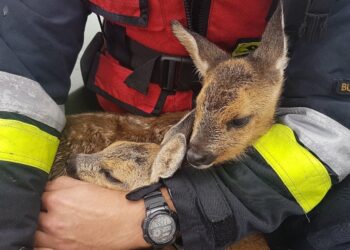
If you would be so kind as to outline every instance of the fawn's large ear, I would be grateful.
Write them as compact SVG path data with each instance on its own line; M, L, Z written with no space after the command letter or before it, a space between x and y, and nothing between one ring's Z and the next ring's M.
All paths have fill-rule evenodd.
M192 32L186 29L177 21L172 21L172 30L174 34L180 42L186 49L190 55L195 65L201 76L204 76L209 69L215 66L222 61L230 58L230 56L224 51L198 34Z
M154 183L158 182L160 178L168 178L172 176L181 166L183 160L186 154L187 146L186 139L183 134L178 134L174 136L164 144L162 145L160 150L155 159L152 166L152 171L150 179L150 183Z
M176 124L171 127L164 136L161 146L162 146L168 142L171 138L177 134L182 134L185 136L186 140L188 140L191 134L193 126L195 115L195 109L194 109L187 114Z
M260 46L248 57L261 68L270 69L272 67L276 67L273 69L281 70L283 71L287 65L288 60L287 55L287 38L284 32L284 27L283 6L280 0L279 3L273 15L267 25L262 38Z

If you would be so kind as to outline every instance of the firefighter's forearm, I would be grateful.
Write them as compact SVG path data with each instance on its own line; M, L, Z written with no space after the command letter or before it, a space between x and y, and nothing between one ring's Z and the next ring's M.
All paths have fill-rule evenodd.
M254 144L254 148L249 149L245 157L236 162L232 162L219 166L215 166L209 170L199 170L189 167L184 167L171 179L164 181L172 194L173 202L179 216L180 226L185 248L192 249L214 249L221 248L232 242L236 241L253 232L262 232L266 233L274 231L285 219L292 215L302 215L311 211L324 197L329 190L332 184L327 167L297 141L292 130L283 124L276 124L261 138Z
M51 0L44 3L38 0L28 1L3 0L0 5L2 15L0 29L0 158L0 223L0 249L17 249L23 246L31 248L40 208L40 196L42 192L58 146L60 133L65 124L63 107L57 106L64 103L67 96L70 84L70 75L82 44L84 27L88 13L82 0Z
M58 147L59 141L58 137L64 125L64 114L54 101L52 101L38 83L22 77L2 72L0 75L0 86L3 88L0 92L0 149L0 209L2 216L0 216L0 249L11 249L17 246L22 246L31 247L31 242L36 226L36 221L40 207L40 197Z

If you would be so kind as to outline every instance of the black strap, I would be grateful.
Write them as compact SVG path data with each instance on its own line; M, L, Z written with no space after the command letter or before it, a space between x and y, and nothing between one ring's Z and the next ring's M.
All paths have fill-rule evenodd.
M93 77L93 79L97 69L96 60L96 54L100 51L103 46L104 42L104 40L102 32L98 32L92 40L84 52L80 62L81 71L83 80L85 85L87 85L89 81L92 77Z
M93 12L104 17L105 18L111 21L125 24L130 25L145 27L148 25L149 15L149 11L148 0L139 0L140 15L138 16L134 16L122 15L122 14L106 10L97 5L93 3L89 2L89 9Z
M160 189L163 185L162 183L156 183L148 186L142 187L134 190L130 192L126 195L126 198L131 201L137 201L142 199L147 195L155 191Z
M130 57L131 59L128 43L128 39L126 35L126 28L122 26L118 25L112 23L107 21L104 26L105 28L105 34L107 50L108 50L110 54L114 56L119 62L122 66L130 68Z
M125 79L125 83L130 87L136 90L145 95L147 95L148 90L148 86L151 81L151 79L154 67L158 57L154 57L139 67L138 67L134 70L132 74L131 74Z
M308 41L314 41L319 39L323 37L327 30L327 25L330 12L331 6L336 0L308 0L308 2L305 14L304 21L299 30L299 37L304 38Z
M96 14L100 27L102 33L105 38L104 27L104 21L102 21L101 16L97 14Z
M124 63L121 62L122 65L134 71L126 78L125 82L128 86L146 95L147 93L148 86L150 82L157 83L161 86L162 89L170 92L179 91L185 91L192 90L196 92L200 90L201 86L199 78L195 73L195 67L192 61L189 57L181 57L164 55L141 44L129 38L122 46L126 46L128 49L128 54L122 53L118 49L108 50L111 55L119 61L124 59ZM111 43L111 41L107 40L107 44ZM106 48L110 48L114 46L112 45Z
M272 0L272 2L269 10L266 16L265 20L268 21L269 21L277 8L278 4L280 0Z
M162 110L163 107L169 94L170 94L169 91L163 89L161 92L156 104L152 112L152 114L157 115L161 114Z

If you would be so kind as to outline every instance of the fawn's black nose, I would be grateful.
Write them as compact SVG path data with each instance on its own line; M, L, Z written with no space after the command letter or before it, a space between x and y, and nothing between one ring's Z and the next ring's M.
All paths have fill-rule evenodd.
M215 156L211 153L207 151L202 150L198 147L190 145L190 147L188 151L187 152L187 160L190 164L196 168L202 169L205 168L209 167L213 162L215 158Z
M67 160L66 169L66 171L69 176L74 178L78 178L77 173L76 157L72 157Z

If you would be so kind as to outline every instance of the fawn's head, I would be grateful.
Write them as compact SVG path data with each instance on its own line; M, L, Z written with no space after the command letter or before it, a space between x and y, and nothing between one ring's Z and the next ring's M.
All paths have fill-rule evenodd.
M286 39L283 29L283 15L280 5L270 20L262 37L260 46L248 56L243 58L233 58L215 45L199 35L183 28L181 24L177 22L172 23L173 32L189 53L202 79L203 87L196 100L196 110L193 130L186 159L196 168L206 168L212 165L236 158L243 153L246 148L269 129L273 122L276 108L283 84L283 73L287 63L287 48Z
M179 168L186 153L186 137L182 134L174 134L167 142L160 145L152 143L142 143L126 141L119 141L112 144L100 152L92 154L79 154L70 158L67 163L66 169L69 176L88 182L112 189L128 191L158 182L160 178L167 178L173 175L175 171Z

